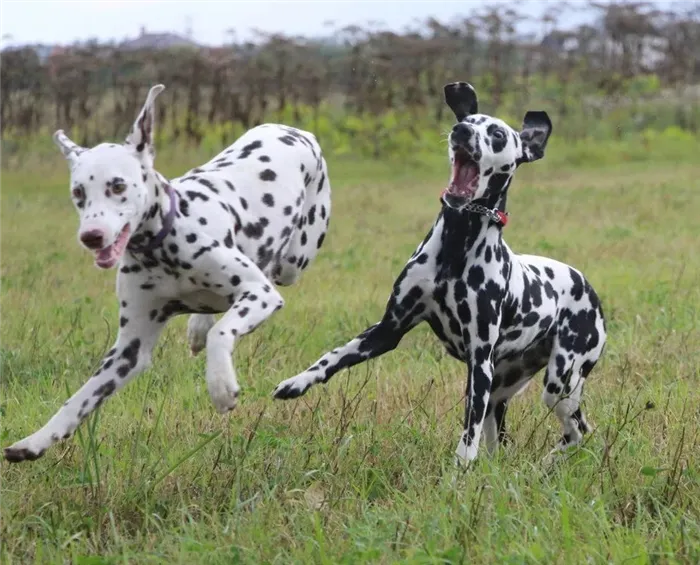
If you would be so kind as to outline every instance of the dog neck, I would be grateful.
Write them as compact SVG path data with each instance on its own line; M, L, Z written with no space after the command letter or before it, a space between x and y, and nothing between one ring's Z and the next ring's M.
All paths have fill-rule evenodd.
M500 232L505 222L494 221L491 215L477 211L481 209L506 214L507 191L512 179L512 175L504 175L489 193L480 198L474 200L469 203L469 208L456 209L447 205L443 199L443 215L446 229L454 233L464 241L468 241L482 231L482 228L493 226Z
M454 250L459 249L462 253L473 248L481 238L490 232L499 237L503 226L486 215L472 210L454 209L444 204L441 214L443 219L443 244ZM504 211L505 202L490 203L485 199L480 199L471 203L475 205L480 205L492 210Z
M502 232L502 223L496 222L490 217L481 213L469 210L455 209L444 204L440 215L442 219L442 229L439 237L441 241L440 249L439 270L444 278L458 278L462 276L467 264L478 259L487 243L495 246L500 243ZM503 182L503 189L494 192L470 203L474 205L479 205L490 210L497 210L504 213L506 208L507 190L510 180L510 176Z
M506 202L508 190L513 178L513 174L503 173L494 173L489 179L489 184L488 193L471 204L480 204L487 208L506 213Z
M177 202L174 190L163 176L154 169L144 171L149 194L149 198L141 219L129 242L129 250L133 252L140 252L151 251L158 247L170 230L176 213L175 207Z
M506 212L507 190L503 189L497 193L472 201L471 203L481 205L487 208L499 211L504 213ZM469 215L471 212L465 211L465 215Z

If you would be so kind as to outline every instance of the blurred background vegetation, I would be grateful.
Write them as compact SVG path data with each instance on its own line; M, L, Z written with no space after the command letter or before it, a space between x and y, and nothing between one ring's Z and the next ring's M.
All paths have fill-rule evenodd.
M28 148L34 155L54 151L49 134L62 127L84 146L124 136L152 83L164 83L167 88L159 100L158 145L173 144L210 152L230 143L247 128L266 121L286 122L315 132L327 153L368 158L410 160L427 148L432 151L443 136L447 109L442 99L442 85L455 80L469 80L479 89L482 110L500 115L516 127L527 109L546 109L554 119L556 138L572 143L604 140L632 138L642 146L664 138L683 141L697 136L700 118L700 2L680 2L665 10L644 2L568 4L553 2L544 16L533 22L518 6L485 3L450 25L431 19L401 33L357 25L335 30L326 40L258 33L256 41L236 42L233 29L227 45L206 48L173 33L159 34L143 32L139 38L117 44L93 41L69 46L24 46L3 49L0 100L4 166L17 165ZM571 13L584 8L592 14L591 22L573 27L565 25Z

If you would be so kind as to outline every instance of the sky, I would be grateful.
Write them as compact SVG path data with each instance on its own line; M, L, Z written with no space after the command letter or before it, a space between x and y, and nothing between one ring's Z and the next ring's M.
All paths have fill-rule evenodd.
M253 38L253 28L268 32L283 32L288 35L320 36L329 35L333 29L352 24L366 25L370 21L381 22L380 28L401 31L413 22L431 17L446 23L484 4L506 4L509 0L386 0L382 1L310 0L251 0L245 1L179 0L3 0L0 4L0 32L3 46L32 43L68 44L93 38L118 41L137 36L143 26L147 31L158 32L171 31L184 35L190 26L193 40L206 45L219 45L231 39L228 30L234 29L238 41ZM517 5L538 17L556 0L520 0ZM586 0L569 0L570 4L584 5ZM323 24L328 21L334 21L333 28ZM572 16L579 21L587 16Z

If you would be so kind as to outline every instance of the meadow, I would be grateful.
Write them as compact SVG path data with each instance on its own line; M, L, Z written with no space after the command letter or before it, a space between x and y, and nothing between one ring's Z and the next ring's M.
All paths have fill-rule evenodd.
M480 563L700 563L700 255L698 251L699 139L676 129L613 140L557 140L557 124L544 160L520 169L510 192L506 240L515 251L547 255L581 268L599 292L608 321L608 347L584 391L584 409L595 429L582 446L546 469L541 461L560 435L559 424L540 400L541 376L511 406L508 423L514 442L491 458L483 449L475 465L453 483L452 455L462 426L466 367L449 357L426 325L418 326L389 354L339 375L296 401L272 401L271 392L278 382L300 372L325 351L343 343L380 318L394 279L439 212L438 195L449 177L444 145L437 142L407 159L382 161L339 153L328 158L334 200L330 230L320 254L295 287L281 289L287 305L257 331L238 342L234 359L242 389L239 407L227 416L219 416L211 406L204 379L205 355L190 359L185 337L186 317L173 320L161 339L151 368L101 407L72 440L57 445L38 461L14 466L2 461L1 563L200 563L409 563L413 564ZM68 195L68 168L56 149L28 154L2 171L0 332L2 445L7 446L41 426L94 371L116 335L118 306L114 293L114 272L98 271L76 241L77 218ZM209 158L212 151L161 145L156 166L170 178Z

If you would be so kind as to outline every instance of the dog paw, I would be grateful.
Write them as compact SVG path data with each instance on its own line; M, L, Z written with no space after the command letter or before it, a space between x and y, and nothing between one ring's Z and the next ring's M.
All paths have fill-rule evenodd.
M227 378L223 376L210 377L207 380L209 394L212 402L216 410L221 414L225 414L235 408L240 389L234 378Z
M559 448L555 448L543 457L540 462L541 467L546 474L552 472L563 463L566 457L563 451Z
M579 447L580 442L576 442L564 443L560 442L547 454L541 459L541 465L545 470L550 471L564 463L570 457L574 454Z
M477 456L478 448L474 443L468 445L465 436L463 435L459 442L454 455L454 466L461 469L468 469Z
M283 381L277 385L273 392L273 397L277 399L291 399L296 398L304 394L315 382L314 377L309 375L302 374Z
M38 459L43 456L45 449L33 445L27 438L16 443L9 447L3 449L3 454L5 459L11 463L16 463L26 461L33 461Z

